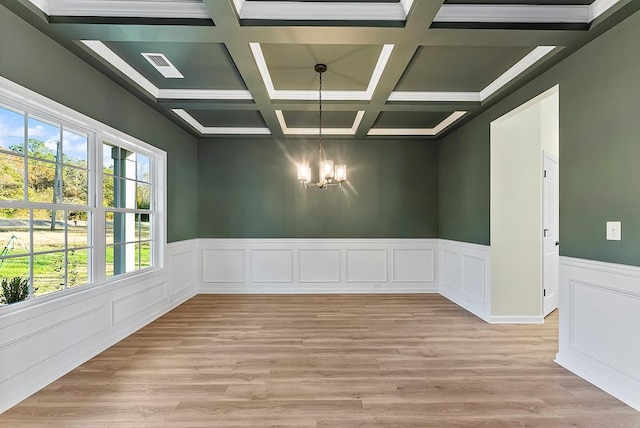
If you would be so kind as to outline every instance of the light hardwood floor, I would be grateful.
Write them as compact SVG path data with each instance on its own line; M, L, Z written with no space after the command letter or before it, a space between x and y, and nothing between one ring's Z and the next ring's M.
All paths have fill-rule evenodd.
M199 295L73 371L0 416L1 427L33 427L49 426L130 428L135 427L391 427L640 427L640 414L552 362L557 349L557 314L552 314L545 325L525 326L488 325L438 295L219 296Z

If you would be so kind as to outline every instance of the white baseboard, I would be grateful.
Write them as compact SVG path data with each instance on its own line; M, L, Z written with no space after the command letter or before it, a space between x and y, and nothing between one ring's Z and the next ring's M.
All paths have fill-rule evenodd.
M491 316L488 322L492 324L544 324L544 317L540 316Z
M638 340L638 326L640 326L640 268L626 265L622 265L565 257L560 258L560 334L559 351L556 357L556 362L634 408L640 411L640 340Z

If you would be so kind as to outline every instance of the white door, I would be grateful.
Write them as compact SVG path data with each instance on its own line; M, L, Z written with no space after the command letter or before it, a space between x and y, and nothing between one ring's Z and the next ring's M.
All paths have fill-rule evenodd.
M558 307L559 258L559 167L557 159L551 154L544 152L543 197L543 306L544 316L546 316Z

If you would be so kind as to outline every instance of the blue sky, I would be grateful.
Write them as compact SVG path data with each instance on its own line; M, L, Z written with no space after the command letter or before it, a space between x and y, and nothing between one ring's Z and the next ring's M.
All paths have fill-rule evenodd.
M7 149L12 145L19 145L23 144L24 138L24 114L20 112L16 112L0 106L0 148ZM29 116L28 123L28 138L36 138L43 141L48 148L55 151L57 143L60 139L60 128L44 121ZM87 160L87 146L88 136L65 129L63 131L63 152L70 158L77 161L82 160Z

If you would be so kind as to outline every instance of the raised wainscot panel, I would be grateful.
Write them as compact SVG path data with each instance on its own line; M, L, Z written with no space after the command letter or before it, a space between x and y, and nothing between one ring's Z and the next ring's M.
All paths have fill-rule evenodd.
M132 293L112 301L113 315L112 325L116 325L128 319L137 315L154 306L164 302L167 298L167 286L166 282L161 282L141 289Z
M340 283L340 250L335 249L302 249L298 251L299 257L299 282L304 283Z
M260 249L251 251L251 283L289 283L293 282L293 251L288 249Z
M485 304L485 290L486 286L485 281L485 260L483 259L467 255L462 255L462 291L468 296L480 303Z
M174 296L187 288L194 285L196 281L195 276L196 267L194 262L196 255L195 250L184 250L184 251L171 255L170 259L171 273L170 281L171 295Z
M460 274L461 257L459 253L445 250L441 250L441 258L442 272L440 272L441 285L443 285L454 290L459 290Z
M571 281L573 318L571 324L571 347L599 361L640 381L640 341L639 337L640 317L640 294L618 290L578 281Z
M100 305L62 319L50 324L44 324L39 330L34 330L15 340L3 343L0 349L0 382L3 382L66 350L88 339L104 330L103 306Z
M210 249L204 249L202 253L203 257L202 274L204 283L245 283L244 262L244 250L238 249L224 249L220 250Z
M347 282L353 283L364 282L387 282L387 249L349 249L347 252Z
M421 283L434 281L434 250L430 249L393 249L393 281L401 283Z

